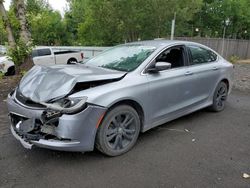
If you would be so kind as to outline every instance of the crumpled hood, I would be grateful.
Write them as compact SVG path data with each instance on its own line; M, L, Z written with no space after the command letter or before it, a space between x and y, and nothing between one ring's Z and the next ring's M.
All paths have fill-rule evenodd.
M18 88L22 95L26 97L35 102L46 102L52 99L61 98L65 96L72 91L76 83L80 83L105 80L116 79L123 77L127 73L118 71L82 65L57 65L49 67L41 66L34 66L22 79L20 83Z

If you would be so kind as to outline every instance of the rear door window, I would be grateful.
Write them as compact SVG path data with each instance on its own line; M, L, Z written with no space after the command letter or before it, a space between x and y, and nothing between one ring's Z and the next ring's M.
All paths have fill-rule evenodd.
M211 50L207 49L197 46L188 46L188 47L190 54L191 58L190 63L190 65L202 64L206 63L215 62L217 59L217 55L213 52Z
M38 49L37 52L38 52L38 56L46 56L51 55L51 51L48 47L47 49Z

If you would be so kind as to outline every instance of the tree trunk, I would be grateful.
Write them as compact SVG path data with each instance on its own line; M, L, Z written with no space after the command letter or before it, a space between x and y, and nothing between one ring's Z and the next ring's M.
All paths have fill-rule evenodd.
M16 16L20 23L20 29L21 27L20 35L20 39L27 44L30 42L31 36L30 32L28 28L28 25L27 20L25 14L26 10L26 6L24 2L24 0L14 0L15 10Z
M1 14L4 25L5 28L8 36L8 41L10 48L14 48L16 44L14 38L11 26L9 21L8 18L5 8L3 4L3 0L0 0L0 14Z

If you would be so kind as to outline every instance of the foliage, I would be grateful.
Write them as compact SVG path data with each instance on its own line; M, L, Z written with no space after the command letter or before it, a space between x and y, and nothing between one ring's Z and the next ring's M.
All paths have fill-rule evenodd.
M204 0L202 8L195 16L193 23L194 27L200 28L200 36L218 37L222 37L223 33L224 27L226 27L226 37L228 38L249 39L249 35L250 19L249 21L250 13L249 11L250 7L250 0Z
M250 39L250 1L248 0L153 0L67 0L68 4L68 8L63 18L59 12L53 10L46 0L26 0L26 15L33 40L34 45L88 45L109 46L125 42L169 37L171 30L171 22L176 12L176 22L175 35L180 36L195 37L199 36L204 37L222 37L225 26L226 28L226 38ZM11 24L14 31L14 36L18 38L20 26L15 16L13 4L8 12ZM2 45L6 40L3 24L0 22L0 34Z
M169 36L170 31L171 21L176 11L179 21L185 22L191 19L193 14L199 10L201 6L201 0L195 0L191 1L183 0L182 1L178 0L179 3L176 3L176 0L168 0L170 1L162 0L119 0L121 1L113 0L93 0L89 1L85 0L85 4L79 5L85 7L84 12L84 19L82 23L78 24L78 40L84 45L112 45L126 41L134 41L140 39L150 39ZM72 9L70 9L71 13L75 11L73 7L75 1L71 2ZM171 9L167 8L171 6Z
M234 55L230 57L229 60L230 62L234 64L238 62L240 59L238 56Z
M16 47L14 48L8 48L7 53L8 56L11 57L12 61L18 66L22 64L27 56L31 53L33 47L32 43L28 44L25 44L22 40L18 40L16 43Z
M4 78L5 74L1 72L0 73L0 80L2 80Z
M20 73L22 77L28 72L25 70L21 70Z
M0 44L4 44L8 41L7 38L7 34L4 28L4 24L1 18L0 20Z
M9 21L10 21L12 29L13 34L15 39L18 39L19 38L20 28L20 24L17 18L16 17L14 9L14 6L11 6L9 11L8 12Z
M27 0L27 17L30 28L33 41L34 45L63 45L67 44L68 37L69 33L70 32L66 31L66 26L59 12L52 9L46 0Z
M52 9L48 3L48 1L44 0L26 0L26 10L28 14L30 14L35 15L44 12L42 11L50 10Z
M61 16L59 12L48 10L47 10L35 15L33 15L29 17L29 22L30 22L32 38L33 38L35 44L44 45L61 45L61 42L64 40L66 31L65 30L61 21Z

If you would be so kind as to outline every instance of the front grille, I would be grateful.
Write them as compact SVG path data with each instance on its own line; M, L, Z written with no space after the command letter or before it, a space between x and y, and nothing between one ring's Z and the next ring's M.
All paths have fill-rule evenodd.
M14 114L11 113L10 116L12 125L15 126L18 122L28 120L28 118Z
M22 104L28 107L35 108L40 108L42 109L47 108L45 106L38 103L34 102L28 98L22 95L18 89L16 90L16 94L15 96L16 100Z
M30 120L29 118L23 117L19 115L13 114L11 112L10 117L12 125L13 128L16 133L17 134L22 138L27 141L32 140L37 140L37 141L45 136L41 133L40 132L40 128L41 124L39 124L39 120L35 120L34 123L34 129L30 131L24 131L20 128L18 128L16 127L18 123L23 122Z
M60 140L62 138L57 137L55 134L55 129L59 122L58 123L58 119L54 119L54 120L45 124L42 123L41 120L37 119L30 119L16 114L10 113L10 117L12 126L16 134L26 141L34 140L38 141L40 139L56 139ZM16 125L19 124L19 127Z

